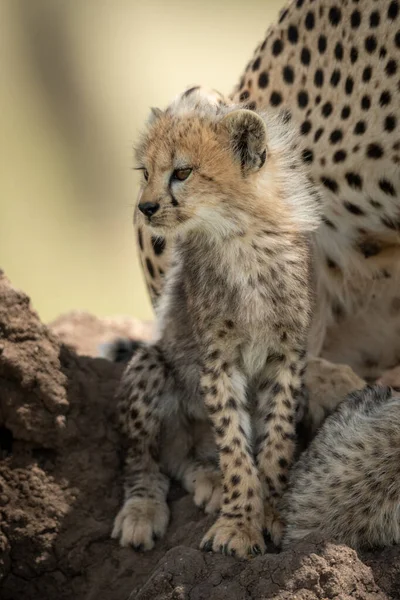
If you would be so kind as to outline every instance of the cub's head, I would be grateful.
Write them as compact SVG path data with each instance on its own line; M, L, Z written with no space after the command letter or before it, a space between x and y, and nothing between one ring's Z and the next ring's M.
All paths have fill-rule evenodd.
M258 212L257 203L253 200L257 195L257 177L268 161L267 129L264 119L256 113L230 104L218 93L207 93L196 87L180 95L165 111L153 109L136 153L137 168L142 171L142 182L139 196L137 216L157 233L166 235L179 229L209 228L223 235L241 227L244 216L252 210Z

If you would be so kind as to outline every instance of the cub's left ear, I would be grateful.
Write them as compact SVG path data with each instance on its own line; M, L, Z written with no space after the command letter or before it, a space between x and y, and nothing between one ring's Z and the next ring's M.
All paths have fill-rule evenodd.
M228 113L221 121L222 126L227 130L231 146L236 159L240 162L242 169L245 173L259 170L265 162L267 155L267 132L265 124L262 118L255 112L245 109L240 109Z

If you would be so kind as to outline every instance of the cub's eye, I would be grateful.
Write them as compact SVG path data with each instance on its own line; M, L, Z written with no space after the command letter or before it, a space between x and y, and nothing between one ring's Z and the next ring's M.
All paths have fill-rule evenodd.
M149 178L149 174L147 170L145 169L143 169L143 173L145 181L147 182Z
M178 169L174 171L171 178L179 181L183 181L186 180L189 176L191 174L192 170L191 168L186 168L184 169Z

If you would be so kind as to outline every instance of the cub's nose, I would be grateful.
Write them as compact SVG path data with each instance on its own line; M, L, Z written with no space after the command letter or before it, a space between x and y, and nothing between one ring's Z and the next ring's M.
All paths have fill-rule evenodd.
M146 203L139 204L138 208L144 215L150 218L152 216L159 210L161 204L149 202L144 202Z

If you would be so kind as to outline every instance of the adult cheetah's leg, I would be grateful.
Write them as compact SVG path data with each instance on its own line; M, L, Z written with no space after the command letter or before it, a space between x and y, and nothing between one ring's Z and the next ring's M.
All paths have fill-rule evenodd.
M286 488L289 470L294 460L296 433L296 424L300 398L305 397L303 386L303 379L306 365L305 351L287 351L274 357L267 364L264 377L261 381L257 392L256 445L256 458L259 469L265 497L264 513L264 527L270 534L274 543L278 545L281 541L282 531L282 525L276 510L277 503ZM301 413L305 407L301 405Z
M119 418L122 430L128 439L129 449L125 467L124 489L125 495L124 504L115 520L112 537L119 538L122 546L132 545L136 550L150 550L154 545L155 539L164 535L169 521L169 511L166 500L169 484L169 478L161 472L158 460L159 449L158 445L160 429L160 402L168 386L168 373L160 351L156 346L140 347L132 359L123 376L119 393Z
M201 378L201 388L204 396L205 404L213 426L219 455L223 486L223 500L220 516L204 537L201 543L202 549L243 557L260 554L266 549L262 533L262 523L263 511L261 486L256 467L250 448L250 419L245 407L246 398L244 377L231 365L226 362L218 349L209 352Z

